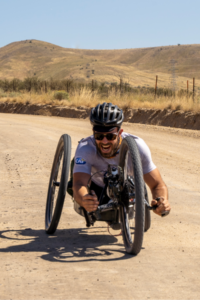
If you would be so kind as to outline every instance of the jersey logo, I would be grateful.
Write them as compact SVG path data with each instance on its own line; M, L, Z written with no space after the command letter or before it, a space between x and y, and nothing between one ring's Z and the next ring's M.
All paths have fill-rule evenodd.
M86 164L86 162L83 158L79 157L78 156L75 160L76 165L77 164L81 164L80 165Z

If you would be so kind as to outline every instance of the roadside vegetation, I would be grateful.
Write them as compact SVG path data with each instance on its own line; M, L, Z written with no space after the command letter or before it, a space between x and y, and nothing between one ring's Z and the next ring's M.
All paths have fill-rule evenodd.
M131 108L164 109L180 110L189 111L200 112L200 96L197 91L194 96L191 92L187 93L187 91L182 89L176 92L170 89L164 88L158 88L155 96L155 89L150 87L133 87L121 80L120 83L115 82L111 83L106 82L100 83L93 81L87 83L75 82L71 80L54 80L44 81L34 77L24 79L23 81L18 79L8 80L0 80L0 102L6 102L27 104L45 104L65 106L73 106L78 107L82 106L89 107L95 106L97 103L110 102L116 104L124 109Z

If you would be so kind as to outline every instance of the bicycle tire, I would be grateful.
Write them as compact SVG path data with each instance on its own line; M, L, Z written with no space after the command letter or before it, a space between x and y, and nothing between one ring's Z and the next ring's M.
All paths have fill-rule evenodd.
M131 254L136 255L140 252L142 245L143 241L144 227L144 217L145 213L144 204L144 185L143 174L140 156L137 145L135 141L132 137L127 137L123 139L120 150L119 166L123 169L124 175L124 180L126 180L128 173L128 169L131 169L130 174L133 178L135 187L135 202L133 202L134 208L134 214L131 216L129 215L128 210L125 205L120 207L120 217L122 228L122 235L125 248L127 253ZM132 222L134 222L135 227L132 226Z
M67 188L69 172L71 156L71 136L65 134L60 137L55 154L51 172L48 189L46 205L45 220L45 230L47 234L52 234L56 231L60 218L65 198Z
M149 229L151 225L151 215L150 211L147 206L146 204L145 206L145 221L144 230L146 233ZM146 185L144 185L144 189L145 197L146 200L149 204L148 193L146 187Z

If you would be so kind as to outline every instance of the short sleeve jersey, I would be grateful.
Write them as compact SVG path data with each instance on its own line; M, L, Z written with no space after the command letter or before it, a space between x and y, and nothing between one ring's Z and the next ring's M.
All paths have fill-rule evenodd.
M103 175L107 170L108 164L119 165L119 152L115 157L111 158L106 158L102 157L100 153L97 150L95 140L93 135L80 141L80 142L76 150L75 157L75 162L73 172L74 173L80 172L85 173L92 175L97 172L92 178L92 181L96 184L102 187L104 186L103 179ZM128 136L130 136L136 141L140 155L142 164L143 174L147 174L156 168L156 167L152 160L151 155L150 149L144 141L144 140L136 136L123 132L122 135L122 139ZM97 173L99 171L103 172Z

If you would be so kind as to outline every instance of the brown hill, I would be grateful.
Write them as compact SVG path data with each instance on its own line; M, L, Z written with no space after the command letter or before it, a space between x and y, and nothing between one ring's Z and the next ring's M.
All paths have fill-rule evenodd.
M196 84L200 84L200 45L185 45L135 49L111 50L88 50L63 48L46 42L34 40L27 40L25 41L15 42L0 48L0 79L11 79L15 77L21 79L30 76L36 76L43 79L51 79L49 78L59 79L70 78L76 80L87 81L93 79L98 81L119 82L120 77L125 81L134 86L154 86L155 79L155 75L158 75L158 82L159 86L171 87L172 68L175 70L176 78L176 83L179 88L185 88L187 79L196 78ZM173 64L172 60L176 61Z

